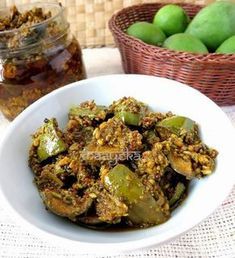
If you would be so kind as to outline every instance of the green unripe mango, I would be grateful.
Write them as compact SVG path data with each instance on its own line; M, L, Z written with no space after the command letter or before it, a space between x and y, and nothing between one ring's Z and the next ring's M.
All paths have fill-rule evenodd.
M231 54L235 53L235 35L231 37L226 40L220 45L216 51L216 53L227 54Z
M162 44L166 38L165 34L163 33L161 29L154 25L150 23L146 22L137 22L133 24L127 29L127 34L134 37L139 39L148 44L157 46L161 46Z
M220 2L216 2L209 5L198 12L198 13L191 22L185 32L196 37L202 41L211 51L215 51L221 44L223 42L228 38L235 34L235 3L222 1Z
M164 47L171 50L188 52L195 53L204 54L208 53L208 51L205 45L198 39L191 35L183 33L177 33L179 34L175 34L166 39L163 45L163 47Z
M157 13L155 15L152 23L156 25L168 36L178 33L180 33L184 32L190 20L190 19L183 8L177 5L173 4L168 4L159 9Z

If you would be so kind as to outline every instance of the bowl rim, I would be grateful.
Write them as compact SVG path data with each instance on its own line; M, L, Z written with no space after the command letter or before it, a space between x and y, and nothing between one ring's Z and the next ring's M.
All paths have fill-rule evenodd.
M145 239L134 240L117 243L104 243L82 242L57 235L51 232L45 231L27 220L21 215L18 212L8 201L0 184L0 194L3 200L4 205L2 205L14 219L21 225L27 227L28 232L36 233L45 240L47 240L54 244L66 244L70 248L75 250L80 253L92 253L107 254L107 252L114 253L119 253L129 251L138 250L144 248L148 248L161 245L167 242L169 242L190 230L203 221L214 212L217 207L223 202L230 192L233 186L235 180L231 180L227 180L227 186L226 191L224 191L216 205L195 221L189 225L181 226L174 230L172 236L167 235L159 241L157 243L154 236L143 238ZM64 87L55 90L35 102L26 109L9 125L0 142L0 156L4 150L4 146L15 128L16 129L18 124L34 111L37 107L51 98L51 97L79 86L91 82L111 77L153 77L151 79L169 81L177 87L183 87L195 92L208 100L218 111L223 113L227 120L231 130L233 139L235 140L235 130L231 122L218 105L197 90L179 82L164 78L154 76L134 74L112 74L110 75L104 75L95 77L72 83ZM106 247L107 251L103 251Z

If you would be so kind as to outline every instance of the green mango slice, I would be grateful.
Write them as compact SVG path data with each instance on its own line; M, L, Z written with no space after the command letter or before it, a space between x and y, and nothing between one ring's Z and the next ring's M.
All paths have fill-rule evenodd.
M78 106L79 107L74 107L70 108L69 115L81 117L87 117L93 120L94 119L101 116L104 120L106 113L105 114L106 107L104 106L97 106L97 108L93 110L91 110L91 109Z
M115 116L119 118L123 121L124 124L138 126L140 124L141 116L142 115L134 113L127 111L120 111L122 112L118 112Z
M172 152L170 152L170 154L168 156L171 166L176 172L185 176L190 179L194 177L195 175L195 174L192 167L192 162L189 160L185 160L181 157L176 155Z
M175 203L179 201L183 195L186 189L185 185L183 183L179 182L178 182L176 186L175 191L172 197L169 202L170 206L172 207Z
M161 121L156 125L156 129L160 134L161 135L168 134L166 135L172 134L176 134L174 135L180 136L183 134L189 133L193 133L197 127L196 122L186 117L182 116L171 116L173 117L169 117Z
M151 194L147 191L139 178L130 169L123 165L117 164L104 178L104 182L105 188L109 191L115 196L123 200L127 204L128 208L128 217L134 225L139 225L143 226L154 225L160 224L166 221L169 217L169 213L161 206L157 202Z
M50 119L52 120L47 120L44 125L42 130L43 132L39 137L39 145L37 149L37 154L40 161L43 161L50 157L54 156L66 150L67 149L67 145L65 143L58 134L58 128L55 119Z

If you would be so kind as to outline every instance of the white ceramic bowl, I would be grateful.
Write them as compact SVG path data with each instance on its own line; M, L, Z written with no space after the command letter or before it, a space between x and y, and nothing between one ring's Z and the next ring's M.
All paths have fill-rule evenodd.
M77 82L49 94L30 106L11 123L1 143L0 150L0 187L11 212L18 214L17 219L47 239L58 242L63 246L77 248L77 252L101 252L105 253L125 251L157 245L170 240L185 232L207 217L225 198L231 189L234 182L234 153L235 133L230 121L218 106L199 92L189 87L168 79L139 75L110 75ZM113 101L124 96L132 96L148 104L154 111L169 111L189 117L199 123L203 139L206 143L219 151L216 170L214 174L206 178L194 181L190 186L188 198L172 215L171 219L162 225L140 230L131 230L123 232L115 232L95 231L77 226L46 211L39 196L37 189L32 182L33 176L27 164L30 141L30 136L42 123L45 118L57 117L60 127L65 126L67 119L67 113L71 105L78 104L83 101L93 99L99 104L109 104Z

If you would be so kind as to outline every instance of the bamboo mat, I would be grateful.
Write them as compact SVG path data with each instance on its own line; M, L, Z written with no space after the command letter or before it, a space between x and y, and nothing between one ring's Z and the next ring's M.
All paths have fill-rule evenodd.
M35 2L61 2L67 9L68 21L70 22L71 28L72 33L76 36L83 48L84 47L94 47L109 46L113 45L113 40L110 32L108 28L107 23L110 18L114 12L120 9L134 4L154 2L162 2L158 0L91 0L0 0L0 7L4 7L8 6ZM164 0L164 2L187 2L201 4L207 4L214 1L212 0Z

